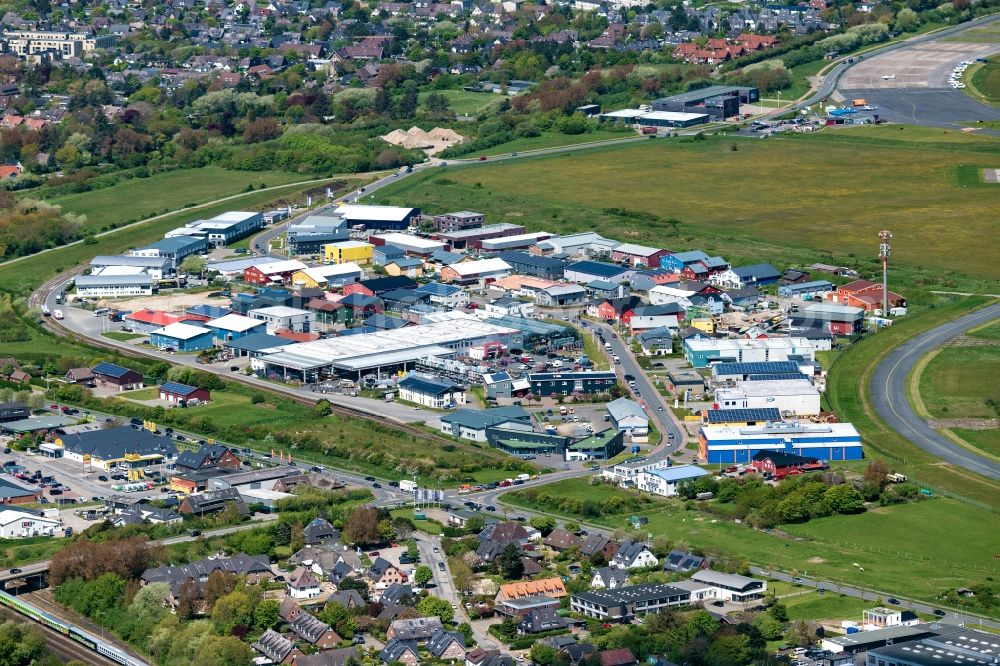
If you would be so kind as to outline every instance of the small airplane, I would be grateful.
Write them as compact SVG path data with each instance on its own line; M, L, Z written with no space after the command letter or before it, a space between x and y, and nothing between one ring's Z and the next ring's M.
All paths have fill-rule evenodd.
M893 74L886 74L881 77L884 80L893 80L895 79L895 75Z

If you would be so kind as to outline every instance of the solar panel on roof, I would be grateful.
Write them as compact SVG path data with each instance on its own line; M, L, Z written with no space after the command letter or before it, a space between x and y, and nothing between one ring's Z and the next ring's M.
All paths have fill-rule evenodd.
M747 376L747 381L766 381L779 380L802 379L809 379L804 374L796 372L797 373L782 373L760 374L752 374Z
M713 372L717 375L748 375L784 373L799 373L798 363L790 361L765 361L763 362L754 362L718 363L714 365Z
M747 408L745 409L732 409L710 410L706 412L708 423L730 423L753 422L780 422L781 418L780 411L776 408Z

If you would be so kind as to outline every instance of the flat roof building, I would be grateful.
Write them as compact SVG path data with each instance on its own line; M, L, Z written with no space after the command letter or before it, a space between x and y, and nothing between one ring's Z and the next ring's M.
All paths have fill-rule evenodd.
M712 120L722 120L739 115L740 104L755 104L759 99L759 92L758 88L716 85L654 100L652 106L654 111L707 114Z
M150 332L150 343L152 347L159 349L170 349L183 352L204 350L212 348L214 344L214 335L213 330L200 326L177 322Z
M700 458L710 464L740 463L750 464L754 455L762 451L777 451L829 461L863 459L860 433L850 423L816 424L800 424L779 422L755 426L702 425L698 434Z
M207 238L188 236L178 236L170 238L164 238L143 247L132 250L130 254L134 256L167 258L170 262L171 267L175 272L186 257L209 252L210 244Z
M508 223L499 223L475 228L468 228L450 232L438 232L436 237L446 243L451 250L472 249L479 249L483 240L520 235L526 232L525 226Z
M638 616L659 611L664 608L687 605L690 601L691 592L666 584L650 583L647 584L627 586L610 589L581 592L570 596L570 609L585 616L609 622L617 622L628 623Z
M446 246L444 242L432 240L411 234L401 233L385 233L369 236L369 242L376 246L393 245L400 248L410 255L425 257L429 256L438 250L444 250Z
M420 209L416 208L389 206L349 204L343 204L329 211L345 219L348 227L354 227L360 225L367 229L402 230L414 225L420 218Z
M720 387L715 392L715 407L719 409L759 409L771 407L779 410L783 415L794 416L813 416L821 412L820 393L807 378L787 379L752 381L738 381L734 387Z
M264 227L263 214L259 212L231 211L216 216L208 220L198 220L175 229L165 234L166 238L181 236L191 236L205 239L214 247L224 246L236 241Z
M721 339L692 337L685 340L683 344L685 355L689 363L695 368L704 368L715 362L752 362L775 361L814 361L816 348L813 341L800 337L752 339Z
M153 294L154 280L153 276L144 272L136 274L117 274L113 271L107 273L103 272L89 275L80 275L74 279L77 295L81 297L92 298L112 298L142 296L149 296Z

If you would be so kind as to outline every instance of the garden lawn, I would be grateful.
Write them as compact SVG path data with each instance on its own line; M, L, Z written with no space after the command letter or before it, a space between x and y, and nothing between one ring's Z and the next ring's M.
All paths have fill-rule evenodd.
M414 513L413 509L408 508L394 509L390 513L393 518L401 517L410 520L418 530L431 535L438 535L443 532L443 528L439 523L426 520L421 520L414 518Z
M988 399L1000 400L1000 345L977 347L946 347L937 352L920 374L919 390L921 399L929 414L935 418L996 418L998 412L984 402Z
M124 392L118 394L118 397L136 401L139 400L158 400L159 394L157 387L148 387L146 388Z
M64 211L86 216L85 233L104 231L157 214L210 201L244 191L249 184L259 189L263 186L276 186L309 179L301 174L278 171L253 172L228 170L212 166L170 171L143 178L133 178L106 188L54 197L50 202L61 206Z
M848 596L843 596L831 591L820 594L815 589L804 587L793 591L790 596L781 599L782 603L786 605L790 620L819 621L828 620L839 624L840 620L849 619L861 621L862 611L871 608L874 604L870 601ZM774 584L769 581L769 587Z
M970 290L996 288L1000 267L989 252L968 252L992 233L993 212L1000 207L1000 188L963 187L959 180L959 167L994 165L1000 156L1000 141L992 138L892 126L878 126L861 131L824 131L809 135L782 135L765 141L725 138L656 140L504 163L489 163L426 172L378 191L376 202L419 207L429 214L465 209L483 211L494 222L523 223L530 231L545 230L555 233L595 231L611 238L680 250L697 249L721 254L737 264L770 261L782 266L828 261L847 264L866 273L878 268L874 248L880 228L892 229L897 289L920 280L925 288L948 284ZM628 212L652 212L661 219L651 222ZM677 233L663 220L673 217L682 221ZM920 142L899 139L915 132L924 136ZM795 173L794 192L788 184L788 173ZM510 152L509 143L493 151Z

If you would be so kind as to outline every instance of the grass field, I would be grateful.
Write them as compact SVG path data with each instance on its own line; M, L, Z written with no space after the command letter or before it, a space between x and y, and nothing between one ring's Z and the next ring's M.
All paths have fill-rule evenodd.
M828 259L869 271L876 269L877 230L892 229L896 279L958 285L960 275L965 288L997 284L1000 266L988 252L967 252L991 233L993 213L1000 205L1000 189L963 188L955 175L962 164L992 165L1000 152L1000 140L979 137L938 135L944 141L925 142L935 134L879 126L863 132L821 132L814 135L781 136L765 142L713 137L705 141L663 140L502 164L494 163L426 173L377 192L377 202L418 206L428 213L465 209L483 211L494 222L518 222L531 229L567 233L591 230L618 239L684 250L696 248L724 255L735 263L771 260L780 266ZM675 217L682 221L677 238L667 225L615 214L614 208L653 212L662 218ZM908 138L915 133L924 135L919 145ZM789 174L794 174L794 194L788 183Z
M894 470L902 472L923 486L931 487L938 493L947 493L996 510L1000 509L1000 484L949 465L941 465L938 459L919 448L875 417L868 404L868 387L870 374L881 357L913 335L941 324L990 301L984 297L949 299L942 297L933 308L917 316L899 320L890 328L881 331L848 348L837 357L830 371L824 399L826 405L843 420L852 423L862 434L867 457L884 457Z
M427 96L433 93L444 95L448 100L453 111L457 114L474 116L500 104L504 100L503 96L490 93L477 93L460 90L426 90L419 93L419 103L422 107Z
M106 338L118 341L127 341L145 337L145 335L140 333L132 333L121 331L111 331L109 332L103 332L101 335Z
M390 513L393 518L401 517L410 520L415 526L419 530L431 535L438 535L442 533L443 529L439 523L426 520L421 520L415 519L413 510L409 508L394 509Z
M994 23L989 25L973 28L965 31L958 35L945 38L943 41L961 43L993 43L1000 42L1000 26Z
M966 84L965 93L982 102L995 106L1000 106L1000 57L993 57L985 63L976 63L970 67L963 79ZM1000 29L996 38L1000 40Z
M539 137L519 138L507 143L492 147L481 152L488 155L505 155L515 152L520 152L609 140L627 138L634 136L631 132L610 131L597 129L591 132L577 135L570 135L554 132L542 132Z
M1000 458L1000 429L978 430L954 428L951 432L968 444L986 453L994 456Z
M787 537L778 532L766 533L695 511L684 511L680 502L666 502L644 513L650 521L641 530L668 537L673 548L702 548L710 552L740 554L752 563L842 583L860 584L876 590L931 600L945 589L974 583L987 577L1000 575L1000 567L994 559L995 544L989 539L954 539L955 534L987 534L1000 532L1000 515L952 500L940 498L912 504L873 509L861 515L823 518L800 525L781 526ZM540 492L566 494L572 492L587 494L592 490L581 480L570 480L539 487ZM621 516L593 521L610 529L624 528ZM523 505L506 494L502 501ZM567 486L575 482L578 488L574 491ZM862 573L854 563L865 569Z
M993 323L970 331L966 334L972 337L993 340L1000 340L1000 322L995 322Z
M94 256L100 254L118 254L127 249L162 238L163 234L171 229L194 220L208 218L227 211L243 209L260 209L290 202L296 202L302 198L301 193L325 185L321 182L308 185L290 185L285 189L248 193L230 201L189 211L179 212L142 225L121 230L103 236L94 244L75 243L44 255L35 255L0 265L0 289L18 294L25 294L49 278L71 267L87 262ZM340 192L354 188L354 183L330 179ZM101 192L113 192L118 186Z
M921 398L930 416L937 418L996 418L997 412L984 402L987 398L1000 399L1000 346L979 347L952 347L941 349L930 361L920 374L919 390Z
M211 166L195 169L186 169L167 172L144 178L134 178L108 188L51 198L51 203L59 205L66 211L86 216L85 233L94 233L118 227L125 223L183 207L199 204L244 191L249 184L255 187L281 185L308 179L301 174L275 171L259 172L233 171Z

